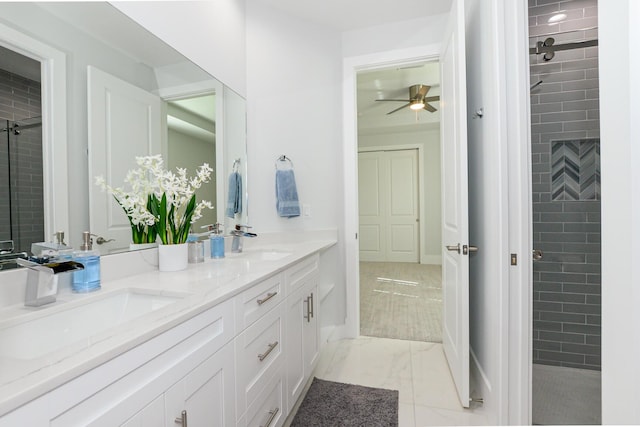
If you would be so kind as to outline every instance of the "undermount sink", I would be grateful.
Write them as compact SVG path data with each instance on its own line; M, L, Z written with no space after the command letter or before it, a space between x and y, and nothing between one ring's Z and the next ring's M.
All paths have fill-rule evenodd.
M48 307L41 311L27 316L18 323L7 321L4 325L0 324L0 357L29 360L38 358L89 338L183 299L187 294L168 295L142 289L129 288L93 297L89 300L76 303L67 303L52 307Z

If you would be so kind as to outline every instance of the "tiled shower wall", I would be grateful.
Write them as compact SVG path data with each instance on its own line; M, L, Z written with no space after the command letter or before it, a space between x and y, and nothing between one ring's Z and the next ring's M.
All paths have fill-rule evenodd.
M43 241L44 237L42 151L41 126L29 129L25 129L17 136L9 132L0 132L0 240L6 240L13 237L16 251L30 251L30 244L34 241ZM0 129L7 127L7 121L32 123L36 120L24 120L41 116L41 92L40 83L0 69ZM10 213L10 205L13 226L9 227ZM11 178L8 176L11 169Z
M544 259L534 262L533 362L600 370L601 336L600 213L598 59L597 46L556 52L553 59L544 62L542 55L531 54L531 84L543 82L531 91L532 135L533 234L534 248L544 251ZM530 36L530 47L534 47L538 41L544 41L548 33L572 31L552 36L557 44L597 39L597 29L581 31L586 28L597 27L597 0L575 0L569 1L529 0L529 24ZM567 19L559 24L549 25L548 19L556 13L566 13Z

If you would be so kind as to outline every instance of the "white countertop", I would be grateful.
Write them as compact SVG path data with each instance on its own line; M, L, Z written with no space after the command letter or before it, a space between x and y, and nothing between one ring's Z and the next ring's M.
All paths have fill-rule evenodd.
M160 272L152 267L156 249L102 258L102 290L93 293L81 295L71 293L68 289L59 291L58 302L39 308L25 308L22 303L0 309L0 329L60 310L71 305L81 304L130 288L143 289L162 295L187 295L180 300L79 342L40 357L30 360L2 357L0 348L0 416L40 396L208 309L231 298L267 277L285 269L306 256L326 249L336 244L337 236L335 230L290 234L272 234L252 239L245 239L245 249L243 254L229 254L223 259L205 258L205 263L189 264L186 270L178 272ZM265 250L291 253L287 256L274 260L253 256ZM136 264L149 264L140 268L143 272L135 274ZM0 287L4 278L0 275Z

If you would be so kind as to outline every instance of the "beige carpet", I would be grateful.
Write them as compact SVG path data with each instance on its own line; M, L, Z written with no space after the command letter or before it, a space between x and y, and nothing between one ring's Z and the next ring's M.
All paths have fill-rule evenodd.
M360 262L360 307L361 335L377 337L430 342L442 342L441 334L442 328L442 300L441 269L440 265L431 265L411 263Z

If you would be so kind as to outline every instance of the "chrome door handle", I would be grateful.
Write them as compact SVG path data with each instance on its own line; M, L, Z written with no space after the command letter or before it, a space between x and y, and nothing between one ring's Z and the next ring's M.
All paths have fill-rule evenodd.
M256 301L258 305L261 305L265 303L272 298L277 295L277 292L270 292L272 293L267 293L267 294L264 298L258 299Z
M268 420L267 420L266 424L259 426L262 427L269 427L275 418L279 411L279 408L276 407L275 409L268 412L269 416Z
M182 424L183 427L188 427L187 422L187 411L185 410L184 409L181 413L181 417L176 417L174 421L174 422L178 424Z
M265 353L259 354L258 355L258 359L261 361L263 361L275 348L278 344L278 341L275 341L275 342L268 345L269 348L268 349Z
M474 246L471 246L463 245L463 254L466 255L470 253L473 253L478 252L478 247Z
M462 252L461 251L460 247L460 243L458 243L458 244L454 246L452 245L447 245L446 248L449 251L455 251L458 253Z
M543 251L538 249L534 249L532 252L533 258L533 260L539 260L543 258Z
M96 242L99 246L100 245L110 242L115 241L115 239L108 239L108 240L101 236L99 236L96 238Z

